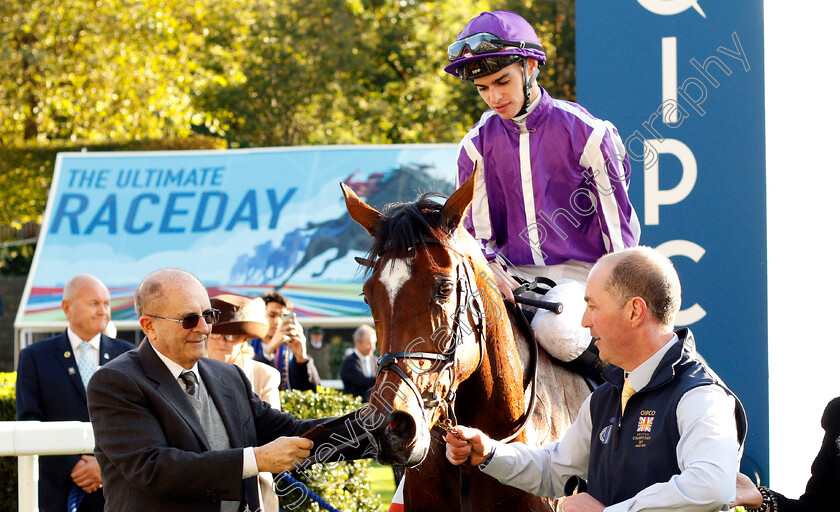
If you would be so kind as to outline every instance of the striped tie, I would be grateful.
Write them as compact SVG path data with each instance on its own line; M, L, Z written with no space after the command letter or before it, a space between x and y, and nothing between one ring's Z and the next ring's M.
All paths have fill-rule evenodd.
M281 382L279 388L282 391L291 389L288 372L289 370L289 359L290 351L283 345L281 345L275 354L275 364L281 376Z
M67 512L78 512L79 507L87 494L86 492L77 485L74 484L72 488L68 497Z
M196 391L198 382L195 374L191 371L184 371L179 376L183 381L185 385L185 390L188 395L195 397L196 395Z

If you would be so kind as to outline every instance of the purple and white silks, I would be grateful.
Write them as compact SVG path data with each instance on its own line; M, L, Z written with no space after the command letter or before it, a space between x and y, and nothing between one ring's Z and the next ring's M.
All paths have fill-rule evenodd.
M623 144L613 124L594 117L580 105L551 98L541 87L541 101L525 119L526 130L521 130L515 121L503 119L489 110L461 141L458 160L458 184L463 183L475 169L477 173L474 198L465 225L479 242L485 255L492 262L500 253L507 262L520 265L557 265L569 260L595 262L602 254L638 245L640 233L639 223L628 197L630 163Z

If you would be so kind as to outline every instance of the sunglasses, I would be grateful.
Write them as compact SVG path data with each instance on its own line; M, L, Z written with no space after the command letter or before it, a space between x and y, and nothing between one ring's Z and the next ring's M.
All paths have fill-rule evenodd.
M175 319L149 314L144 316L178 322L181 324L184 329L194 329L197 325L202 317L207 325L213 325L219 320L220 310L213 308L207 310L200 314L193 313L185 316L180 319Z
M468 52L473 56L498 52L507 47L530 48L541 50L542 52L543 48L540 44L520 41L509 41L501 39L497 35L487 32L480 32L463 38L456 41L448 47L448 57L450 62L454 61L462 57Z

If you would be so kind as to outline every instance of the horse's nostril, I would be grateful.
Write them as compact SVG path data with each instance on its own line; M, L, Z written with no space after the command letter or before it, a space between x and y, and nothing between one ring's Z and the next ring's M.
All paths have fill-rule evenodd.
M414 437L416 431L414 421L410 415L400 412L394 412L392 416L391 420L388 426L389 433L393 436L400 439L410 439Z

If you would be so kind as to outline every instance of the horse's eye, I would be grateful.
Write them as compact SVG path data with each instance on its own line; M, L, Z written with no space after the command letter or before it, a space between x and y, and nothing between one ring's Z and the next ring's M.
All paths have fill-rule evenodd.
M453 291L453 284L448 282L444 282L439 285L438 291L438 297L448 297Z

